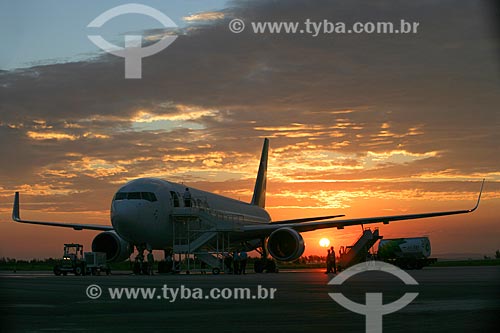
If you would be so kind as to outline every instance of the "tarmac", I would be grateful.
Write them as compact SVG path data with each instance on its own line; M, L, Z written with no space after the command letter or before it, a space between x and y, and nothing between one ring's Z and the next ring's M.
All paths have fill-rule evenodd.
M354 313L335 302L327 293L340 292L353 301L362 304L366 302L366 293L382 292L384 304L392 302L409 292L418 292L418 297L401 310L383 316L383 332L497 332L500 321L500 266L484 267L462 267L428 268L416 271L407 271L419 285L405 285L401 280L385 272L366 272L352 277L339 286L326 285L336 275L324 274L323 270L297 270L266 274L231 275L226 274L214 275L209 274L135 276L122 271L108 276L54 276L48 272L0 272L0 332L38 331L64 331L179 332L365 332L366 316ZM112 299L108 288L133 288L156 288L154 296L147 300L139 295L138 299ZM182 298L180 290L174 302L172 294L163 295L164 285L170 288L184 288L184 297L188 287L193 295L200 290L196 299ZM250 288L253 299L223 299L231 293L236 294L233 288ZM87 296L88 285L97 284L103 292L99 298L92 299ZM211 298L212 288L218 288L214 294L218 299ZM91 297L96 297L96 290L90 288ZM271 288L275 288L274 298L270 299ZM263 287L269 294L264 298Z

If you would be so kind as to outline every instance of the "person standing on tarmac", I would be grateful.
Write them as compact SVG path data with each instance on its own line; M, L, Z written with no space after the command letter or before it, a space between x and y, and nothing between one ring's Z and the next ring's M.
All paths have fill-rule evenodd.
M154 273L153 274L154 261L154 257L152 253L152 250L149 250L149 252L147 256L148 271L148 275L153 275Z
M240 264L239 273L242 274L246 274L246 268L248 256L246 251L244 250L242 250L239 255L240 260Z
M203 261L201 261L200 266L201 273L202 275L206 275L206 268L207 266L205 262Z
M333 268L333 273L337 274L336 257L334 248L333 245L330 249L331 262L330 267L331 265L331 271Z
M233 253L233 265L234 269L233 270L233 274L240 274L240 268L239 266L240 262L240 258L238 254L238 250L236 249Z
M332 272L331 261L331 256L330 249L327 250L326 263L326 270L325 274L328 274Z
M223 270L227 273L231 273L231 272L233 265L232 256L228 253L227 253L224 258L225 270Z

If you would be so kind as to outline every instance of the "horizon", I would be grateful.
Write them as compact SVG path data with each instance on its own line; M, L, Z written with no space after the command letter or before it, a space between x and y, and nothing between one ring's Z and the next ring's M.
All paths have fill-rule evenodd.
M495 259L495 252L491 253L439 253L435 254L431 252L431 257L439 260L450 261L477 260L486 260L485 256L489 257L489 259ZM0 257L0 260L4 260L8 261L13 259L19 261L30 261L34 260L38 261L51 260L59 260L61 256L56 256L52 257L40 257L24 258L4 257ZM302 258L314 257L316 256L325 260L326 256L326 252L322 254L317 254L303 255L297 259L292 262L294 262ZM153 250L155 261L159 261L163 259L161 254L161 250ZM256 251L252 251L248 253L248 257L254 259L260 258L260 255ZM84 247L84 252L87 252L86 247ZM61 251L62 254L62 248Z

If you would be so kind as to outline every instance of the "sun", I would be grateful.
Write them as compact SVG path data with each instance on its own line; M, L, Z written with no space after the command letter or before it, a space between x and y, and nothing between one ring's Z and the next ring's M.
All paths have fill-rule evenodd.
M325 248L329 246L330 244L330 243L329 239L325 238L321 238L323 239L320 239L319 244L321 247L325 247Z

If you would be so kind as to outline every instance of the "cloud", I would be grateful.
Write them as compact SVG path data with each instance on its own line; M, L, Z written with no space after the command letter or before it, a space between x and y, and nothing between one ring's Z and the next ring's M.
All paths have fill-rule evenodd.
M218 12L212 11L210 12L206 12L198 13L183 17L183 20L187 22L196 22L211 21L220 20L224 19L225 16L223 12Z
M495 182L500 180L498 167L500 122L497 110L499 104L496 47L480 3L424 2L395 5L390 1L322 2L321 6L305 1L237 1L224 11L193 14L185 19L189 22L204 21L193 29L187 28L169 48L143 60L143 80L123 80L124 63L122 58L105 55L87 61L39 66L28 69L0 73L0 156L11 163L0 163L0 183L8 192L25 185L47 187L58 184L53 193L85 193L93 191L110 196L118 184L139 176L155 176L196 183L211 189L221 186L228 192L248 195L263 137L270 137L273 150L270 174L277 187L309 183L311 194L328 182L365 180L398 181L488 177ZM234 17L242 18L248 25L252 21L302 21L306 19L338 21L419 21L421 29L417 35L320 35L315 38L306 35L231 33L226 25ZM83 202L94 209L94 197L88 196ZM149 36L157 36L159 31L148 31Z
M63 133L51 132L46 132L42 133L38 132L28 131L26 133L29 138L36 140L53 140L51 139L60 140L76 140L77 138L76 136Z

